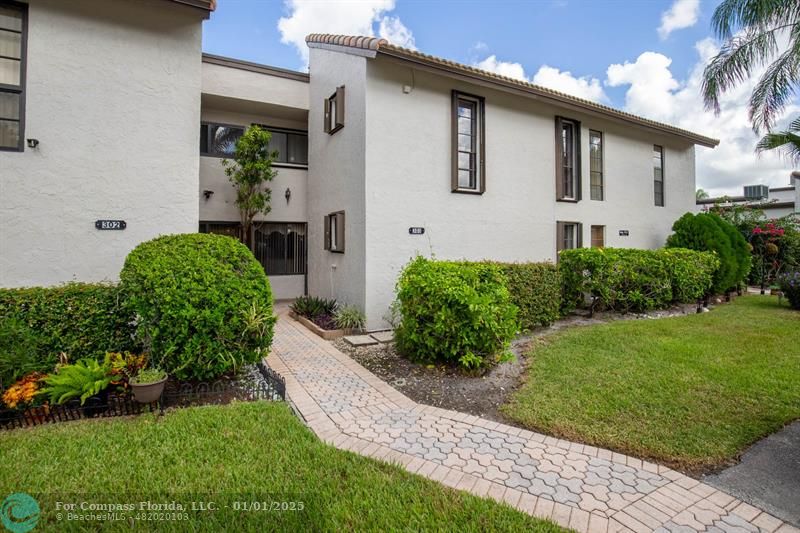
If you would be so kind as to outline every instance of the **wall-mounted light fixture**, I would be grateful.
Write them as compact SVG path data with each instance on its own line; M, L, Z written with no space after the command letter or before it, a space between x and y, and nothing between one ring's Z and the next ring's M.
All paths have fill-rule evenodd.
M40 141L37 139L32 138L28 138L27 141L27 145L28 147L33 149L37 147L39 145Z
M210 190L204 190L203 193L205 200L209 200L210 198L214 193L214 191Z
M288 204L291 198L291 193L292 195L290 188L287 187L286 191L285 192L285 196L287 203Z

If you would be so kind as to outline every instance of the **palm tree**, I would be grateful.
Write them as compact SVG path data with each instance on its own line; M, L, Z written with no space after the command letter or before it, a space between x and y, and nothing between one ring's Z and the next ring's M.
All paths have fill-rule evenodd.
M709 198L709 194L704 189L700 188L696 190L696 200L700 200Z
M745 81L756 69L769 64L752 92L749 104L749 115L754 131L771 130L787 104L795 97L800 79L800 3L796 0L724 0L716 9L712 18L712 27L717 37L724 42L719 52L705 68L702 89L705 106L719 114L720 108L719 99L721 94ZM784 51L779 43L788 38L788 45Z
M788 130L777 132L771 132L764 135L755 148L759 153L767 150L780 149L786 152L793 163L800 163L800 116L790 123Z

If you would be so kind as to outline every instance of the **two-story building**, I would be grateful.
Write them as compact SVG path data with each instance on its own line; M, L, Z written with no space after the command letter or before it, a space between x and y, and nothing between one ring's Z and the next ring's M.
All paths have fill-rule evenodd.
M581 246L656 247L663 245L673 221L695 206L695 145L714 147L716 140L551 90L403 48L369 37L309 35L309 74L200 53L201 23L213 6L206 0L11 1L0 0L0 28L22 44L10 51L17 74L0 82L0 101L14 101L15 108L0 107L0 177L0 285L48 285L73 280L115 280L127 253L137 244L159 234L204 231L239 235L239 216L220 160L231 155L236 138L251 124L265 125L273 134L272 147L279 152L270 211L254 228L253 252L265 268L278 299L309 293L351 303L366 311L369 329L383 327L399 269L417 253L455 260L555 261L559 250ZM124 229L97 229L96 222L122 220Z

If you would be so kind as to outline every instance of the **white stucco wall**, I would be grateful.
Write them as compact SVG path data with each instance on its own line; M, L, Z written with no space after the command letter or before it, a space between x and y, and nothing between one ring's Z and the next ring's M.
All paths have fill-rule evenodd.
M364 153L366 129L365 118L366 58L313 48L310 53L309 170L308 182L309 274L309 293L314 296L335 297L338 301L364 308L366 296L365 265L365 222L364 203L365 185L364 172L365 158ZM323 131L324 101L341 85L345 85L345 126L331 136ZM324 250L324 215L341 210L345 210L345 253L334 253Z
M255 103L263 103L291 108L308 110L309 100L308 83L296 80L275 76L204 62L202 68L202 89L204 94L220 96L242 100L251 106Z
M401 267L417 253L444 259L491 259L507 261L555 260L556 220L583 222L585 247L590 245L590 225L606 225L606 246L654 248L663 245L674 220L694 207L694 146L690 143L606 120L558 108L515 95L419 71L415 71L381 57L367 63L366 204L366 310L370 329L385 326L382 318L392 299L395 281ZM486 192L482 195L451 193L451 92L454 88L486 98ZM576 204L555 201L554 115L561 115L581 121L583 200ZM604 132L605 178L605 201L590 201L589 158L589 128ZM654 207L652 155L653 143L665 146L666 207ZM426 234L420 236L408 235L410 226L423 226ZM403 94L402 85L414 85L410 94ZM628 229L630 237L619 237L620 229Z
M30 0L27 69L26 120L25 137L39 139L40 147L19 152L0 152L0 286L49 285L72 280L116 280L126 255L136 244L165 233L196 232L198 219L198 126L200 119L201 10L157 0L72 0ZM96 219L125 219L128 228L123 231L97 231L93 225Z

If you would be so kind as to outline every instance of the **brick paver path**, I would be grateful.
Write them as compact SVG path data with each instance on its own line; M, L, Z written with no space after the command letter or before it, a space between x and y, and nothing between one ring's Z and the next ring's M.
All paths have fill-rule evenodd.
M621 454L528 431L462 413L416 404L288 316L285 306L277 306L278 316L272 354L266 359L270 366L286 378L288 397L314 432L322 439L335 446L381 460L396 462L410 471L455 488L498 500L538 517L547 518L580 532L652 531L667 532L701 531L716 532L800 532L797 528L731 496L667 468Z

